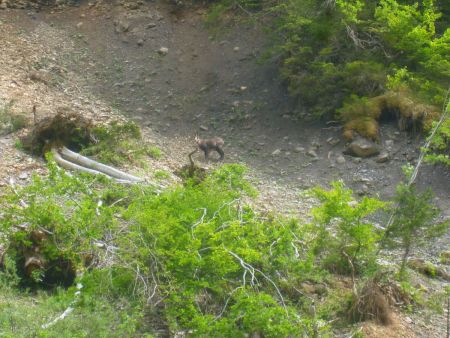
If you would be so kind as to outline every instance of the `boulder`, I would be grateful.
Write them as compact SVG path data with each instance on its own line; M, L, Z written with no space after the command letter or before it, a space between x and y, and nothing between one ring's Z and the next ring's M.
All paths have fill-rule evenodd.
M373 142L361 137L357 137L348 145L346 151L345 149L344 154L347 154L352 156L365 158L368 157L374 156L379 154L380 152L379 146Z

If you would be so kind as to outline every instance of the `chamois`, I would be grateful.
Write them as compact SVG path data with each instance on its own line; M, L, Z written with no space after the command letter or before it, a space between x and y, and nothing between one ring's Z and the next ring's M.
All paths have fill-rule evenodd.
M195 141L197 144L198 148L204 152L205 156L205 160L209 161L209 155L211 151L212 150L217 151L220 155L220 160L221 162L224 158L224 152L222 149L223 144L224 146L224 142L222 138L216 137L208 139L202 139L198 137L198 135L195 136Z

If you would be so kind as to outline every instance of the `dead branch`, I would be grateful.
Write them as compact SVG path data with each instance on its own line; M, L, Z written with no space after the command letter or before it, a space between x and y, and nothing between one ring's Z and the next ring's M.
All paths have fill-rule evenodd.
M56 148L52 148L52 153L57 164L61 166L62 168L70 170L80 171L85 172L96 175L103 175L108 176L108 175L99 171L87 168L69 161L64 159L60 154Z
M274 281L260 270L245 262L243 259L233 252L227 249L226 250L226 251L238 260L244 269L243 282L244 287L245 285L245 281L246 273L248 272L250 273L252 278L251 281L252 286L254 285L254 281L257 280L255 273L255 271L262 275L265 279L273 285L277 292L280 298L280 300L285 311L287 316L289 316L288 310L287 310L284 299L278 287Z
M77 290L75 293L74 298L72 301L63 313L54 319L50 322L42 325L41 326L42 329L46 329L52 326L58 322L58 321L62 320L68 316L74 309L74 307L78 301L80 297L83 286L80 282L76 286Z
M78 164L86 168L89 168L102 173L106 174L106 175L117 179L134 182L138 182L143 181L143 179L126 173L110 166L103 164L83 156L70 150L63 146L60 151L61 155L66 159L73 163Z

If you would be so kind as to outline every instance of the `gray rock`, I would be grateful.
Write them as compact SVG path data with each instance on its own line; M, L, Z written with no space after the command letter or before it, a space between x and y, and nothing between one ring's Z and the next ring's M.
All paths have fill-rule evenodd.
M312 149L310 149L306 154L311 157L316 158L318 157L316 152Z
M167 55L168 53L168 48L166 47L162 47L158 50L158 54L163 55Z
M305 150L305 148L301 147L297 147L293 150L297 153L304 152Z
M208 131L208 127L203 125L201 125L199 126L200 130L204 131Z
M119 19L115 21L114 20L115 30L118 33L123 33L128 31L130 27L130 23L128 21L121 19Z
M346 161L344 156L340 155L338 157L337 155L336 162L336 163L340 164L344 164Z
M139 39L137 42L138 47L139 46L143 46L144 42L144 40L143 39Z
M390 157L389 153L384 151L377 157L376 162L379 163L384 163L388 161L389 161Z
M28 178L28 174L24 172L25 173L21 173L19 176L19 179L24 180L26 180Z
M332 137L331 137L327 139L327 143L331 145L332 146L333 146L337 145L340 141L339 139Z
M318 141L314 141L311 143L312 147L313 148L317 149L321 147L321 145Z
M156 23L152 22L150 23L148 23L146 27L148 29L156 27Z
M274 156L276 156L280 154L281 152L281 150L279 149L275 149L277 150L273 151L271 155Z
M394 145L394 141L392 140L387 140L385 141L385 145L388 149L392 149L393 145Z
M378 145L364 138L360 137L358 137L348 145L347 149L344 152L344 154L347 154L352 156L365 158L368 157L374 156L379 154L380 152Z

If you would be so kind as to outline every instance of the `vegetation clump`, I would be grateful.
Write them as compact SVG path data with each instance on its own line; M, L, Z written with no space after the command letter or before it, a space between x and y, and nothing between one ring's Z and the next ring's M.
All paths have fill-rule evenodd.
M124 335L174 335L178 332L191 332L195 336L213 336L236 337L250 335L277 337L326 335L334 321L377 319L388 324L392 304L389 299L393 289L378 281L376 255L383 231L375 227L367 218L386 204L374 198L353 199L352 191L339 182L333 183L330 190L316 188L311 191L321 204L314 210L312 223L303 224L297 220L260 214L243 201L257 193L244 178L245 168L238 165L226 165L208 174L200 181L187 180L185 184L160 191L144 184L124 186L99 176L69 175L50 161L48 178L33 177L31 185L9 192L2 201L0 219L4 256L0 279L3 297L21 297L25 303L28 297L17 289L17 285L36 289L52 287L56 295L40 295L42 304L22 307L16 302L0 315L2 332L17 332L13 322L24 323L20 316L35 316L34 320L23 327L36 334L73 333L80 329L75 318L87 319L84 331L91 335L97 329L106 335L116 331ZM63 325L49 324L48 316L53 317L70 303L75 309ZM361 290L355 292L360 280L368 280ZM341 278L348 281L344 287L336 286ZM75 290L72 283L81 283L83 288ZM105 308L94 316L92 311L100 308Z
M273 6L269 11L276 14L272 30L275 41L272 52L280 58L280 73L285 80L291 93L310 115L320 118L329 118L337 115L345 122L344 137L351 140L356 133L374 140L378 139L379 121L387 118L397 121L401 130L429 131L433 120L437 120L444 111L439 108L445 103L450 75L449 70L450 30L446 24L450 14L445 0L426 0L422 4L393 0L372 1L367 0L315 2L311 1L287 0ZM448 163L447 118L436 141L436 148L440 149L440 156L431 156L436 161Z
M22 148L36 155L42 156L54 146L58 147L63 145L75 151L79 150L92 142L92 132L93 124L91 120L85 118L81 115L73 112L61 112L53 116L44 118L36 123L28 134L21 138Z
M126 122L112 121L109 125L101 126L95 126L92 130L92 142L82 149L81 153L88 156L92 156L100 161L117 165L128 163L140 163L144 156L150 156L157 159L162 156L162 152L158 147L146 144L143 140L140 128L135 122Z

